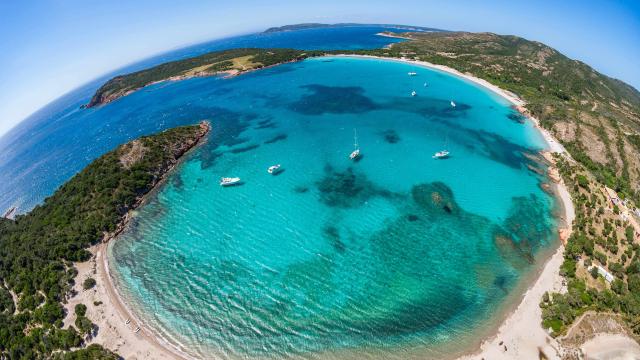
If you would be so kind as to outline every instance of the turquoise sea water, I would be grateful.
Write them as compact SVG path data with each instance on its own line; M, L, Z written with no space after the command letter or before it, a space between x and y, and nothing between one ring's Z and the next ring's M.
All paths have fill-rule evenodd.
M539 188L544 179L528 168L542 166L532 159L544 143L531 124L518 117L505 100L471 83L443 73L393 61L333 57L283 65L229 79L205 78L154 85L100 109L106 117L109 110L147 116L159 123L210 120L213 129L205 144L193 152L136 214L128 230L109 246L110 269L121 293L145 325L197 357L248 358L297 358L340 357L346 354L374 354L380 358L406 359L409 352L419 347L426 358L439 358L453 340L463 347L481 322L503 310L506 300L555 241L554 199ZM244 180L241 186L222 188L217 184L221 176L238 176ZM349 160L355 128L363 156L357 163ZM446 146L452 158L434 161L430 155ZM266 168L279 162L285 170L275 177L268 174Z

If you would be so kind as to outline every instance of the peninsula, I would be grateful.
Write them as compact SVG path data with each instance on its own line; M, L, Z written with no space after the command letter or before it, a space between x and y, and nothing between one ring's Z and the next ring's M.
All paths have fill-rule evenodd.
M77 272L73 262L85 262L91 258L87 247L108 240L123 228L128 218L128 213L140 205L145 195L154 188L187 152L202 141L209 130L209 123L203 122L198 125L179 127L131 141L98 158L62 186L42 204L27 214L17 216L15 220L0 219L0 336L0 358L51 358L72 359L88 358L95 359L118 359L116 355L96 344L77 350L84 343L90 341L96 332L96 327L85 315L88 304L75 304L75 324L63 326L65 318L72 316L62 306L75 294L72 290ZM82 285L84 291L92 288L96 281L87 277Z
M147 69L132 73L115 77L100 87L87 105L89 107L105 104L127 95L149 85L163 81L180 80L197 77L210 76L221 74L236 75L240 73L287 62L302 60L317 53L288 49L234 49L208 53L200 56L166 63Z

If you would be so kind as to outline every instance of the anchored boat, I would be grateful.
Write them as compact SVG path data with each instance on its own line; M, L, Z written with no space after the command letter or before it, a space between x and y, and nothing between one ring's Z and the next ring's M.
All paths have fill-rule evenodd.
M349 156L350 159L353 160L357 159L360 155L360 151L359 146L357 140L357 133L355 128L354 130L354 150Z
M436 152L432 157L432 158L437 159L444 159L449 157L449 151L445 150L441 150L443 151Z
M415 72L408 72L408 75L411 76L415 76L418 74Z
M267 170L268 173L273 175L273 174L277 173L281 166L282 165L278 164L276 165L270 166Z
M237 184L242 180L238 177L222 177L220 180L220 186L229 186Z

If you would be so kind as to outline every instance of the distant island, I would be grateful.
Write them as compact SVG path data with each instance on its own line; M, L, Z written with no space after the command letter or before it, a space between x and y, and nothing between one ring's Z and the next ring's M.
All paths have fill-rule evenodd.
M66 303L77 272L72 263L90 260L91 254L86 250L90 245L106 241L122 230L128 218L128 213L140 205L145 194L149 193L180 160L185 153L201 142L209 130L208 122L197 125L174 128L155 135L142 137L125 144L95 160L61 187L50 198L27 214L17 216L15 220L0 219L0 277L3 281L0 286L0 357L14 359L48 358L55 351L76 349L91 338L97 329L85 315L88 304L77 304L72 314L65 311L62 303ZM86 348L56 355L55 359L119 359L117 355L94 344ZM85 290L95 286L95 279L87 278L82 285ZM73 315L76 321L68 328L63 328L63 321Z
M445 30L426 27L402 25L382 24L369 24L347 23L326 24L324 23L302 23L300 24L295 24L269 28L263 32L266 33L270 33L301 30L320 28L336 28L348 26L355 27L380 26L399 30L412 31L447 31Z

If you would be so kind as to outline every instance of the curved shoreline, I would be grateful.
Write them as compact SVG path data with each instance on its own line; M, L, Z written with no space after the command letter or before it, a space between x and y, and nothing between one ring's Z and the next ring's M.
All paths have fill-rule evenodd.
M548 336L541 326L541 311L538 305L543 292L557 290L557 283L562 280L559 274L559 269L563 259L564 244L560 243L558 247L530 277L528 286L522 286L524 292L513 295L520 300L500 313L501 320L496 322L496 331L486 331L491 334L476 342L472 349L459 352L466 355L456 358L465 359L485 358L492 359L511 359L515 356L522 358L533 358L538 356L538 349L542 348L550 359L557 358L557 342ZM115 334L125 340L128 346L117 351L126 358L143 355L137 349L145 349L144 357L163 359L167 358L178 359L192 359L189 355L176 344L162 337L158 332L139 325L141 329L138 335L126 327L115 329ZM107 251L108 243L104 242L95 249L97 265L97 280L106 289L105 307L120 317L120 323L124 325L127 318L133 319L137 325L142 323L127 306L113 281L109 268ZM485 80L468 75L448 67L410 59L348 54L326 55L326 57L341 57L366 58L402 62L444 72L469 81L491 91L519 108L524 108L525 102L515 95L492 84ZM556 185L556 197L564 206L564 218L569 225L567 231L571 231L570 224L574 217L573 205L568 192L562 183ZM538 121L534 118L527 116L544 138L551 151L567 154L564 149L548 132L540 127ZM517 351L502 351L504 345ZM164 182L160 181L151 193L157 190ZM95 319L91 319L96 323L101 324Z
M502 319L494 332L489 330L490 335L478 341L476 346L470 350L461 352L465 355L453 357L462 360L481 359L492 359L538 358L541 349L549 359L559 359L558 350L560 346L555 339L551 338L541 326L542 319L539 304L543 294L547 291L561 291L563 278L559 274L560 267L563 261L564 245L560 240L558 247L535 273L525 291L518 297L522 298L515 307L508 307L502 315ZM521 113L525 108L526 102L514 94L484 80L446 66L402 58L392 58L364 55L352 55L344 54L335 56L377 59L381 60L402 62L444 72L471 82L484 88L505 99L516 107ZM570 195L562 181L555 186L554 195L562 205L564 222L565 236L569 236L572 229L571 225L575 216L575 211ZM524 115L533 123L535 128L543 137L551 152L556 152L569 156L563 146L547 131L540 127L538 120L528 115Z

